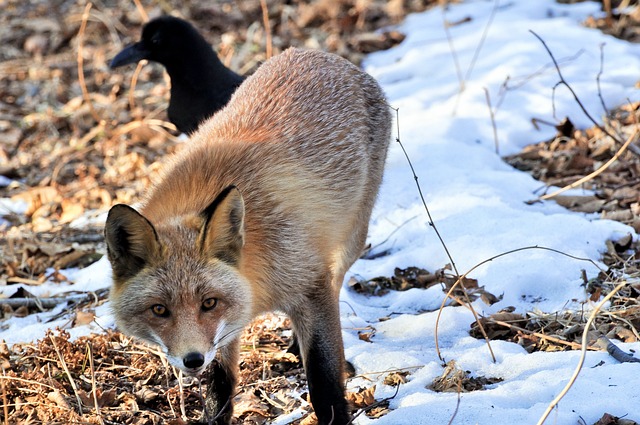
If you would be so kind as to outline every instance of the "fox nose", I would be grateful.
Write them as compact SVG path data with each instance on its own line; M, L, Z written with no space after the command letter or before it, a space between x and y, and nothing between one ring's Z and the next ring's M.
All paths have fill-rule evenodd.
M205 361L204 355L198 352L191 352L184 356L183 361L185 367L191 369L196 369L200 367L204 364L204 359Z

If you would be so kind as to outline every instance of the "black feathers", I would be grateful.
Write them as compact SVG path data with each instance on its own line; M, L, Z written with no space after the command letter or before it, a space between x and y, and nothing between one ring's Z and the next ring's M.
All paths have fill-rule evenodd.
M168 118L182 132L189 134L196 130L201 122L212 115L226 104L235 90L242 82L244 78L224 66L212 48L191 24L181 19L169 16L164 16L150 21L144 26L140 41L125 48L111 61L111 68L138 62L143 59L158 62L165 67L171 79L171 97L168 110Z

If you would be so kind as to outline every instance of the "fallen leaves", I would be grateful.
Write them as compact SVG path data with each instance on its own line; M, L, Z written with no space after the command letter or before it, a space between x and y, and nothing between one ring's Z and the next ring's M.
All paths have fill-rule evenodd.
M638 425L638 422L629 419L616 417L616 416L606 413L593 425Z
M483 390L489 385L502 382L503 378L472 377L469 372L461 369L454 360L450 360L445 366L442 374L427 387L437 392L467 392Z
M2 378L10 423L70 423L96 423L100 417L107 423L144 425L165 423L186 424L182 419L180 405L184 403L187 420L194 421L202 412L199 388L195 381L184 381L184 394L179 391L178 379L157 352L117 332L86 336L71 340L66 331L50 331L47 336L34 344L16 345L9 349L6 344L0 344L0 362L5 372ZM268 315L254 322L243 335L240 370L240 381L234 409L234 424L268 424L276 417L299 408L310 410L310 406L300 394L306 393L306 381L300 360L285 351L289 341L283 334L288 332L289 322L282 316ZM93 312L76 313L76 324L92 320Z
M561 187L568 185L594 172L613 157L620 147L616 142L599 128L576 129L567 118L556 126L557 134L553 139L525 147L522 152L503 158L514 167L527 172L546 184ZM640 230L640 158L636 145L632 145L612 164L604 171L579 186L595 193L580 196L570 195L559 196L552 198L565 207L575 211L587 213L598 213L603 217L623 222L633 227L636 231ZM636 129L636 116L640 106L639 102L626 104L610 112L607 125L623 140L630 136Z
M352 392L347 392L346 398L352 406L363 411L367 417L374 419L381 417L389 413L389 400L387 399L376 401L375 396L374 397L376 386L375 385L365 388L360 388L359 390Z
M353 277L348 283L349 287L359 293L372 296L382 296L387 294L391 291L405 291L416 288L421 289L427 289L436 285L441 285L443 293L447 293L453 288L452 295L453 299L452 304L456 305L465 300L467 296L472 300L480 298L488 305L493 304L501 299L485 290L483 286L479 286L477 280L466 277L458 278L451 271L451 266L447 265L433 273L418 267L409 267L405 269L395 268L393 276L389 277L382 276L367 280L359 280Z

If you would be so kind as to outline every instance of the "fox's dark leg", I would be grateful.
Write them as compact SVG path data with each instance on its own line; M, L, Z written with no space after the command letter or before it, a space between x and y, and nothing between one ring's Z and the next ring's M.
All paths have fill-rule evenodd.
M207 386L206 394L204 398L205 404L205 411L201 420L200 424L206 424L225 425L231 423L232 410L231 399L234 386L229 378L229 374L219 362L214 361L208 370L205 379Z
M233 409L232 402L237 382L237 371L239 356L239 341L235 340L225 347L220 351L221 361L214 360L208 369L204 378L207 385L207 390L204 398L205 404L205 411L201 420L200 424L226 425L231 423Z
M310 396L319 424L324 425L346 425L351 419L348 406L344 392L344 351L342 342L338 303L332 291L324 284L313 291L304 310L291 315L292 322L296 333L309 386Z

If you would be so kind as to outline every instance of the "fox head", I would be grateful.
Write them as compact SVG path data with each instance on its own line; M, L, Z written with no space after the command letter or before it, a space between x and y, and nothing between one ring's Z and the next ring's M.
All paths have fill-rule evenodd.
M251 318L251 287L238 270L244 238L244 201L239 191L233 185L223 191L208 207L198 214L173 218L167 223L154 224L131 207L122 204L114 206L109 212L105 227L107 250L113 273L113 284L110 296L116 323L121 330L148 342L158 344L166 354L171 364L189 374L197 375L204 371L219 350L236 338Z

